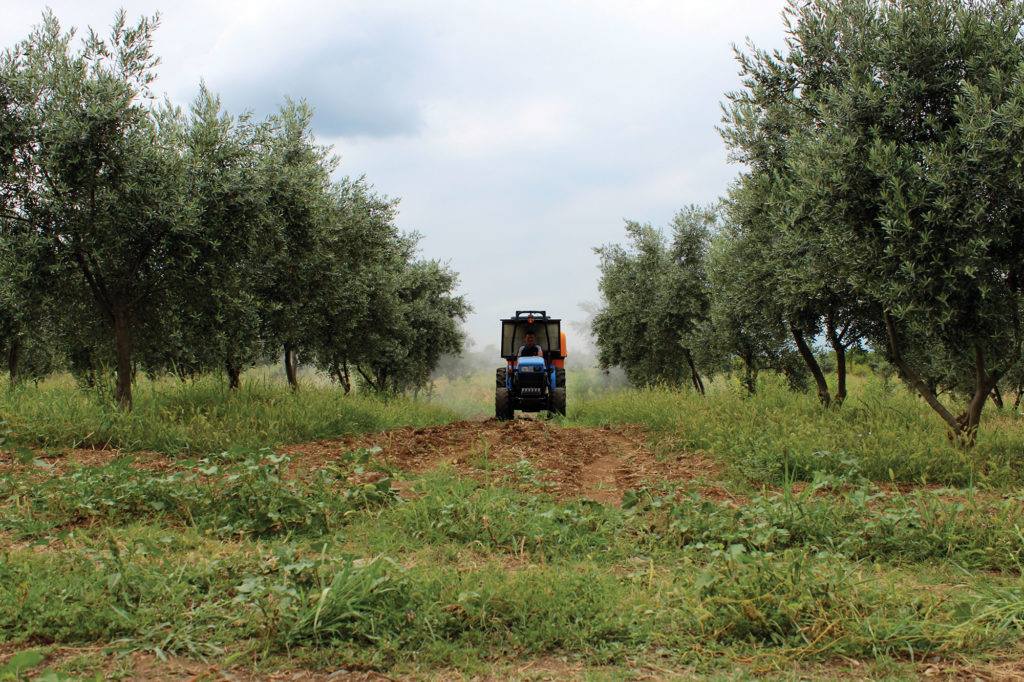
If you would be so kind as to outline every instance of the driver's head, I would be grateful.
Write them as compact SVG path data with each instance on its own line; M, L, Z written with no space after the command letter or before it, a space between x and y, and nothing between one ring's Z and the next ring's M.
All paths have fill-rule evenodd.
M524 340L525 344L530 345L535 345L536 341L536 336L534 332L527 332L524 336Z

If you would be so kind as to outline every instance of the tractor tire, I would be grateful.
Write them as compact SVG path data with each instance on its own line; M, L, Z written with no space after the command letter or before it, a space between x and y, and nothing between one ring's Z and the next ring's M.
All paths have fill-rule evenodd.
M565 388L556 388L552 390L550 398L550 413L566 416L566 392Z
M503 421L512 419L514 415L514 411L511 404L511 400L508 389L503 386L496 389L495 398L495 416L497 420Z
M556 368L555 372L556 388L565 388L566 384L566 376L564 368Z
M501 388L506 388L507 367L503 367L496 370L496 387Z

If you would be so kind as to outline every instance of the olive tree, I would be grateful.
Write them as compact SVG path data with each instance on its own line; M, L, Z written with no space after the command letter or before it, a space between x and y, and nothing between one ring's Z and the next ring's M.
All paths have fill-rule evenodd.
M730 158L747 166L729 192L727 203L730 219L743 234L742 239L756 246L747 249L747 268L760 268L760 287L745 292L754 299L752 307L782 319L815 384L822 405L841 404L846 398L846 350L859 340L860 332L855 322L862 304L841 275L822 236L821 212L810 210L805 202L793 199L800 183L793 168L799 134L813 124L813 116L800 92L808 81L822 88L832 82L813 64L752 48L749 53L737 51L743 88L729 94L721 133L730 150ZM824 336L836 355L836 392L834 398L813 350L813 339Z
M324 234L324 262L320 270L320 285L308 295L317 299L311 322L311 336L307 343L317 367L341 385L347 394L352 388L352 373L358 358L363 358L365 345L378 332L372 327L386 324L378 314L397 285L397 278L406 266L415 242L401 234L396 225L397 201L377 195L363 179L346 178L334 186L331 207Z
M1024 273L1024 185L1019 149L1024 141L1024 5L990 0L966 3L949 0L886 2L879 0L816 0L791 6L790 63L818 65L807 74L830 74L825 87L812 77L799 82L797 92L812 121L795 135L791 167L797 179L790 200L816 210L822 239L835 266L866 305L863 328L904 379L941 416L960 443L973 443L985 402L1000 378L1020 360L1021 348L1020 308ZM944 382L950 389L966 388L966 402L959 413L938 396Z
M464 297L455 294L459 277L446 266L434 260L409 260L392 281L394 286L378 292L370 311L371 317L354 358L359 375L367 387L376 392L387 393L419 389L427 384L442 355L462 352L464 343L462 324L471 309Z
M189 287L203 292L203 296L189 296L184 292L175 298L183 345L198 370L224 369L230 389L238 389L242 370L260 360L267 352L263 331L264 303L260 296L261 284L269 275L264 265L271 257L267 207L266 174L260 164L267 148L265 127L254 123L249 116L233 117L222 110L219 99L202 85L183 124L183 146L188 172L188 189L195 202L195 219L200 237L196 258L190 262L185 279Z
M317 143L312 131L312 110L306 103L289 101L269 120L268 151L260 157L266 192L268 229L266 233L267 258L263 265L260 295L265 307L264 319L265 337L283 348L286 377L290 385L297 389L298 354L312 350L307 343L313 338L315 297L324 268L331 266L323 260L330 252L324 242L329 239L327 228L333 207L331 174L337 165L337 160L331 153L330 148Z
M161 115L147 100L157 61L151 50L156 20L144 18L130 26L120 11L108 39L90 31L79 48L72 45L73 33L63 31L55 17L48 13L27 39L0 58L0 81L7 81L17 100L19 135L13 146L13 160L5 175L6 236L18 248L32 244L31 254L75 277L69 287L86 293L95 315L103 319L116 360L116 400L124 407L131 407L134 333L145 318L155 316L154 303L190 254L191 223L185 198L184 166L173 139L161 124ZM33 248L40 239L44 249Z
M600 259L602 307L591 324L602 367L621 366L633 383L680 385L688 380L699 393L704 393L704 385L694 357L694 348L708 314L709 296L706 268L707 251L717 218L717 209L691 206L679 212L672 221L670 238L651 226L630 221L626 223L627 245L612 244L597 248Z
M735 358L741 363L743 371L741 383L751 396L756 392L759 373L763 370L774 370L785 375L792 390L806 389L806 370L796 348L789 328L779 311L770 301L773 273L763 268L762 245L737 225L726 219L710 245L707 268L710 294L708 322L704 325L701 346L702 352L710 358Z

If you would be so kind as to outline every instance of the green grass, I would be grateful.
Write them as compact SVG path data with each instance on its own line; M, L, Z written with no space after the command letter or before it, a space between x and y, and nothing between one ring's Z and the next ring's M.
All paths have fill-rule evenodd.
M419 496L407 502L392 501L381 510L354 507L336 523L305 528L303 534L245 535L225 544L215 526L151 512L134 521L85 526L64 536L62 552L16 549L0 557L0 636L10 643L75 645L114 640L124 649L265 664L287 654L314 667L327 660L386 670L481 666L495 659L536 657L559 652L593 665L622 665L650 656L672 666L712 670L751 655L777 661L829 661L832 657L879 658L992 652L1014 644L1024 628L1023 583L1016 577L979 579L961 574L958 555L893 551L893 538L873 533L852 551L814 547L826 541L790 531L788 542L747 547L738 541L732 510L664 499L623 510L560 503L508 489L483 487L439 473L420 482ZM927 589L898 570L856 560L859 555L912 561L930 559L946 566L944 577L958 582L956 594ZM828 504L777 500L790 517L829 517ZM237 507L230 514L237 524L251 528L265 518L261 508ZM665 528L664 513L672 508L675 527ZM704 517L702 532L683 530ZM6 506L5 517L17 516L19 504ZM136 482L136 476L120 470L117 478Z
M947 437L944 424L922 400L908 393L899 383L862 375L851 377L851 395L843 407L823 410L812 394L794 394L776 377L765 377L756 396L746 397L737 384L721 379L713 383L707 395L659 389L633 389L597 394L574 404L569 413L572 423L583 425L643 424L666 449L707 452L729 466L735 476L756 483L780 484L787 480L810 480L815 470L844 475L852 471L876 481L1010 487L1024 484L1024 469L1020 466L1024 449L1024 419L1009 408L1000 411L989 405L984 414L977 445L969 452L954 446Z
M127 457L96 467L75 467L64 475L35 479L10 476L0 480L0 493L19 510L0 519L0 530L9 530L18 538L42 538L58 529L85 523L119 524L146 518L193 526L218 537L268 537L281 534L323 534L354 510L385 505L397 496L386 476L371 484L338 488L350 471L348 467L330 466L320 470L308 480L283 475L289 459L265 449L234 458L228 452L214 458L204 458L193 466L167 473L154 473L135 468Z
M600 390L600 377L580 372L567 426L642 423L660 452L673 458L697 450L726 468L725 495L714 495L699 482L664 483L629 491L621 507L554 498L529 465L499 466L483 450L473 462L493 474L485 484L443 468L412 476L375 462L372 451L357 451L298 477L270 445L409 424L424 425L487 412L490 377L440 384L428 398L383 401L308 384L297 395L270 381L254 381L232 396L214 380L141 384L134 413L124 415L59 378L2 397L10 443L59 448L81 443L103 443L175 454L173 466L147 470L129 454L100 466L62 466L58 475L24 451L0 468L0 681L51 672L81 678L133 678L132 655L141 653L206 662L258 677L295 670L374 670L393 676L624 679L638 676L790 679L847 676L915 678L936 662L985 677L989 666L1020 658L1024 634L1024 510L1017 471L1024 439L1018 415L989 410L977 448L969 454L948 445L940 422L903 389L871 376L856 376L847 406L827 411L769 378L751 399L726 380L716 381L705 399L685 391ZM381 474L369 485L353 474L375 470Z
M139 379L134 390L134 409L127 413L117 409L106 393L79 390L68 376L53 377L38 385L28 384L0 391L0 419L6 420L7 437L16 444L45 448L90 447L114 447L130 451L147 450L169 453L203 454L236 448L256 448L382 430L405 425L422 426L447 422L457 417L453 411L440 405L403 397L383 399L368 395L344 395L337 387L310 383L293 393L285 384L255 374L244 377L241 390L232 393L221 378L210 376L184 382L169 378L155 381Z

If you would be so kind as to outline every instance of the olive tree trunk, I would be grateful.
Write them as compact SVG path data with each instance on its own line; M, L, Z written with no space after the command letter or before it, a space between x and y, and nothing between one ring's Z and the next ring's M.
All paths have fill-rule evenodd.
M986 370L984 354L980 346L975 346L975 363L974 392L964 411L956 416L939 400L933 387L929 386L907 361L903 358L895 325L895 321L889 312L885 312L884 319L891 360L904 381L921 395L929 405L946 423L949 428L950 439L962 447L969 448L974 445L984 406L999 378L998 373L990 373Z
M230 360L225 362L225 370L228 378L229 390L236 391L240 388L240 380L241 368Z
M758 370L752 353L747 352L742 355L742 359L744 363L744 377L742 382L747 391L749 396L755 395L757 386Z
M295 353L290 344L285 344L284 349L284 361L287 380L293 390L298 390L297 371L297 363Z
M827 382L821 369L811 349L804 338L803 332L794 325L790 324L790 330L798 349L799 353L810 371L816 383L819 400L824 407L828 407L831 403L831 398Z
M123 310L115 310L113 314L113 325L116 359L116 374L115 399L120 407L125 410L131 410L133 401L132 390L133 369L132 362L132 348L129 315Z
M701 395L705 395L705 388L701 378L693 360L691 352L685 348L683 352L691 373L691 380L696 391L698 391Z
M847 396L846 382L847 376L846 347L843 338L843 333L839 333L831 317L826 317L826 330L829 341L835 353L836 365L836 376L837 380L836 391L834 398L834 404L841 407Z
M18 368L20 357L21 342L17 335L11 336L8 352L8 367L10 383L13 387L18 381Z
M343 388L344 394L348 395L351 391L351 379L349 367L347 361L336 359L332 364L332 372L333 377Z

